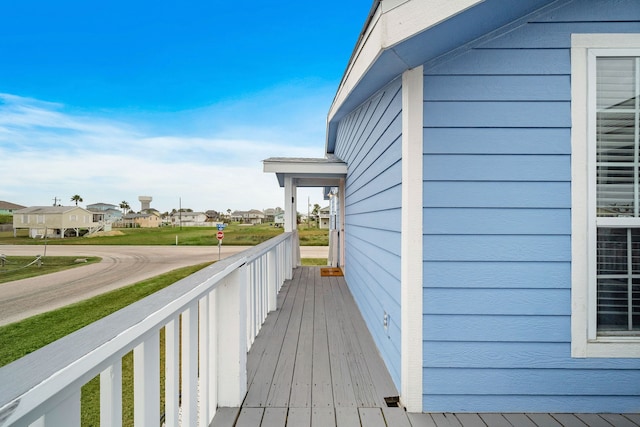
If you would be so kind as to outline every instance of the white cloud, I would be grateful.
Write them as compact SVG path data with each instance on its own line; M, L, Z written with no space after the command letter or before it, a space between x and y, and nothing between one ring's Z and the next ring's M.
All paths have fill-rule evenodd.
M24 205L50 205L56 196L63 204L71 204L70 198L75 194L82 195L85 204L101 202L118 204L125 199L134 208L138 207L138 195L153 196L152 206L164 212L177 207L181 197L182 207L196 210L261 209L282 205L283 194L273 174L263 174L261 160L274 156L317 157L323 154L323 139L313 145L290 139L291 134L283 136L276 129L284 129L291 116L284 112L282 122L260 128L255 122L251 128L244 128L238 122L230 123L218 135L213 129L200 129L200 134L181 136L179 129L169 132L143 130L154 126L71 111L62 105L0 93L0 199ZM308 135L298 126L292 134L306 140L315 139L317 131L309 131ZM317 199L310 203L321 203L321 191L317 190ZM299 111L295 111L298 117L305 116Z

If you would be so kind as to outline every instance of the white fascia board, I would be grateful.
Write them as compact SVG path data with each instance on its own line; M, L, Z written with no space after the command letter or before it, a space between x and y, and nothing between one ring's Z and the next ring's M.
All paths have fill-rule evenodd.
M392 8L388 9L379 8L369 24L364 36L356 47L328 114L329 123L341 105L382 53L386 50L417 34L426 30L486 0L411 0L401 4L394 3Z
M302 162L298 163L290 162L264 162L263 167L263 171L267 173L303 174L308 175L317 175L321 176L326 175L346 175L347 171L347 165L344 163L308 163Z

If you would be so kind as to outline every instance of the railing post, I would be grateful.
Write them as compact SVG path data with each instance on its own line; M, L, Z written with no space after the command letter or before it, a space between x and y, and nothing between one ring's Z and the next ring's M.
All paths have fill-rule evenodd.
M159 331L156 330L143 342L134 348L134 426L139 427L160 425L160 416L159 363Z
M246 335L247 331L247 295L248 273L247 268L245 264L229 275L217 289L217 296L218 334L218 404L222 407L239 407L247 391L247 373L246 369L247 349Z
M67 426L71 427L76 426L80 427L81 421L81 394L79 389L74 393L58 405L50 412L46 413L38 425L41 425L46 427L51 426L57 427L58 426Z
M122 364L121 359L100 373L100 425L118 427L122 426Z

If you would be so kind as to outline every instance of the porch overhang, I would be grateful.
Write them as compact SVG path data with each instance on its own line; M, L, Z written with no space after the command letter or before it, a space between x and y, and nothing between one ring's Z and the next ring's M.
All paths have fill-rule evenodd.
M297 187L327 187L338 186L341 179L346 178L347 170L347 165L335 156L324 158L296 158L274 157L263 160L263 171L266 173L275 173L280 187L285 187L285 177L291 178Z

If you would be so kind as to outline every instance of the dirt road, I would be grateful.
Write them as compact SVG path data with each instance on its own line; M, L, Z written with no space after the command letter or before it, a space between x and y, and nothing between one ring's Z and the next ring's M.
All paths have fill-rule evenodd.
M0 284L0 326L60 307L182 267L217 260L219 246L65 246L49 245L46 250L46 256L75 256L79 258L93 256L102 257L102 262L47 275ZM0 245L0 253L9 256L34 256L43 254L44 246ZM328 250L326 247L301 247L301 257L326 258ZM221 258L226 257L246 249L246 246L223 246L221 248Z

